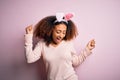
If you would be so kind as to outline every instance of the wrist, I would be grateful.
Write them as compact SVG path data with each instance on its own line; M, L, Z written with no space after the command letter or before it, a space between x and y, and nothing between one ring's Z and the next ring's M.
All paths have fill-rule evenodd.
M92 53L92 52L87 46L85 49L88 55Z

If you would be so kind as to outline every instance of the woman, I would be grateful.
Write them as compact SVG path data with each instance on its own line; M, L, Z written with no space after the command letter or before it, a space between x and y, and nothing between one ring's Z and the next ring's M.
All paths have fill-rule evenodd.
M78 80L78 78L74 69L74 66L78 66L80 64L85 60L87 56L91 54L91 51L94 47L95 49L95 41L93 40L89 41L84 50L78 55L77 56L75 50L73 46L72 39L74 39L77 35L77 30L75 25L72 20L70 20L73 15L74 14L66 14L66 15L62 13L55 14L57 15L55 16L48 16L44 18L35 26L35 30L33 31L33 27L31 26L26 27L25 41L25 45L27 61L28 63L32 63L40 59L42 55L46 67L47 75L47 80ZM33 45L32 46L32 41L33 33L36 37L40 38L40 40L36 45L34 49L32 49Z

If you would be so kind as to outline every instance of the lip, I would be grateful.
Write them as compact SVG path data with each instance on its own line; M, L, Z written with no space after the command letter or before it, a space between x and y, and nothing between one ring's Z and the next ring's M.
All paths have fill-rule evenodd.
M56 41L58 43L62 41L62 38L58 37L57 36Z

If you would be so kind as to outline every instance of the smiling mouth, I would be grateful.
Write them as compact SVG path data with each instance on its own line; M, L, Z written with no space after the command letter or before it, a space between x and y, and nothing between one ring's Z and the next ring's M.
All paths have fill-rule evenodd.
M55 38L59 41L62 41L62 38L60 37Z
M57 45L58 44L62 41L62 38L58 37L52 42Z

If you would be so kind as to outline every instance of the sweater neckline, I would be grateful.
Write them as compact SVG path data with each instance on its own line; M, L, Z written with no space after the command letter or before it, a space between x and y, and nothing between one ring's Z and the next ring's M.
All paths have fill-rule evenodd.
M57 46L53 46L52 44L48 45L52 48L57 48L61 46L64 42L64 40L60 42Z

